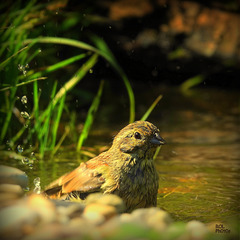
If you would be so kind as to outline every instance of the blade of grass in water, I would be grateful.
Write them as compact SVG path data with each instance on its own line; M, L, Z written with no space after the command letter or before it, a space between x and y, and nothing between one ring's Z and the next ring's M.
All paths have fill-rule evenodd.
M59 105L57 109L56 108L57 112L57 115L55 119L53 119L52 134L51 132L52 141L50 147L49 145L50 149L53 149L56 143L57 133L58 128L62 113L64 106L66 94L61 98L61 99L59 103Z
M145 121L149 116L155 107L162 98L162 95L159 95L149 108L145 113L141 119L143 121Z
M101 81L97 94L94 99L90 108L89 109L83 129L78 141L77 147L77 151L81 151L80 150L84 142L87 138L91 127L96 113L99 105L101 96L102 94L104 83L104 81Z
M38 83L36 80L33 85L33 99L34 107L33 112L35 116L36 119L38 119L39 115L39 100L38 87Z
M52 111L54 108L54 107L51 100L48 109L48 114L42 126L38 130L37 132L40 145L39 147L40 157L41 158L43 158L45 150L46 150L49 133L50 127L50 121L52 113ZM52 91L51 96L51 98L52 100L56 92L57 85L57 81L55 81Z
M112 65L121 77L126 87L128 93L130 105L130 116L129 121L130 123L134 121L135 119L135 99L133 91L130 83L126 75L120 66L105 42L99 37L93 34L92 39L96 45L101 51L101 55Z
M70 132L70 128L71 127L67 126L66 125L64 133L57 144L54 148L52 152L51 151L51 156L54 156L55 154L58 150L62 144L64 140L69 133Z
M53 105L55 105L63 95L75 86L89 71L96 63L98 58L98 55L96 54L94 54L87 62L82 65L82 66L72 79L71 79L66 83L64 85L58 92L53 100Z
M146 112L141 119L141 120L145 121L149 116L155 107L162 98L164 96L160 95L159 95L149 108ZM157 147L157 148L154 155L153 159L157 159L156 158L161 148L161 146Z
M188 79L181 84L180 88L183 93L187 93L188 90L193 87L201 83L201 81L202 83L205 77L202 75L198 75L196 76L195 76L191 78Z

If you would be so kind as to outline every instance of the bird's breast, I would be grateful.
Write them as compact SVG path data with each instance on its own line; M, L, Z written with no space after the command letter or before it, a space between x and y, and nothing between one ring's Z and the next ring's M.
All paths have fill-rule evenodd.
M156 206L157 199L158 181L158 175L154 165L150 161L145 164L136 161L136 163L134 166L126 167L122 172L119 180L118 195L123 198L128 209L133 209L137 208L144 207Z

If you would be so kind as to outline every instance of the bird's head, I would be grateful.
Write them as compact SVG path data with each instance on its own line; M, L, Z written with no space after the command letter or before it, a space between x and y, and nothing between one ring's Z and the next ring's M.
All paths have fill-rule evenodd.
M137 121L135 122L130 124L125 127L118 133L114 139L112 148L117 149L124 153L128 153L132 155L134 155L140 158L148 158L148 159L153 157L155 150L158 146L165 144L165 140L160 136L158 128L151 123L146 121Z

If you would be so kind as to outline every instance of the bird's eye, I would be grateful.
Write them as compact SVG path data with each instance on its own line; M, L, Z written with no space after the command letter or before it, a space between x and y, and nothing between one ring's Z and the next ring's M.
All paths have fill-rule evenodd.
M141 134L139 132L135 132L134 135L135 139L141 139Z

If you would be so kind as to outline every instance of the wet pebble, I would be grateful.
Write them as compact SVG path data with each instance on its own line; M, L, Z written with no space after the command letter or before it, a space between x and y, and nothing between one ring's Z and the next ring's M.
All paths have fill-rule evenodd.
M200 239L204 239L204 238L209 232L208 227L207 229L206 225L201 222L195 220L191 220L193 221L188 222L186 226L186 229L189 234L191 239L196 239L196 240Z
M166 229L172 222L170 215L166 212L156 207L139 209L134 210L131 214L122 214L121 217L121 221L127 223L136 223L140 225L147 226L145 227L156 229L154 230L162 231Z
M16 168L2 165L0 165L0 184L13 184L21 186L22 188L26 188L28 185L28 178L26 174L22 171Z
M57 211L59 215L60 217L61 215L61 221L64 222L68 221L71 219L76 218L81 216L85 207L83 204L77 202L63 201L55 200L54 203L57 204Z
M2 239L9 239L18 238L28 234L33 231L34 231L36 225L39 223L40 219L39 215L35 212L30 209L26 206L21 206L17 205L19 206L12 206L4 208L0 211L0 235Z
M111 206L115 207L118 213L124 212L125 208L125 206L122 199L116 195L111 194L107 194L95 193L89 195L86 200L86 204L97 203Z
M19 185L9 184L0 184L0 197L1 195L0 202L0 208L3 207L13 204L14 202L15 201L24 195L24 193L22 189Z
M31 210L39 215L40 218L43 223L48 223L53 222L57 219L56 208L56 207L52 202L45 198L41 195L36 194L32 194L20 203L26 206Z
M108 205L101 204L97 203L91 203L85 207L83 214L84 219L85 218L96 225L102 224L105 220L108 220L114 216L118 215L117 214L116 208L112 206Z

